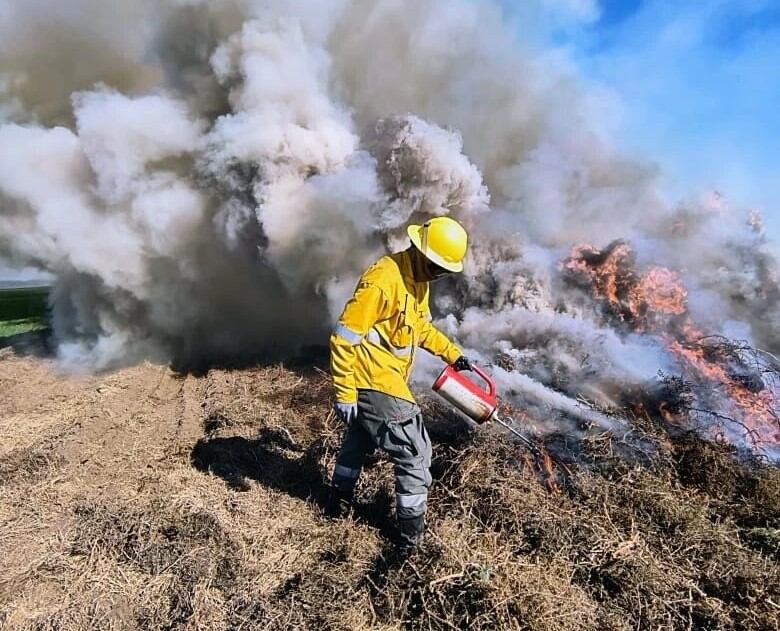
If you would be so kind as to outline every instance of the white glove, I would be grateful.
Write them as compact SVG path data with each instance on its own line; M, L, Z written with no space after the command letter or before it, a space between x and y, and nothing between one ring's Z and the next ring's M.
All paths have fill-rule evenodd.
M348 403L336 402L335 406L335 410L340 419L347 424L349 424L357 418L357 403Z

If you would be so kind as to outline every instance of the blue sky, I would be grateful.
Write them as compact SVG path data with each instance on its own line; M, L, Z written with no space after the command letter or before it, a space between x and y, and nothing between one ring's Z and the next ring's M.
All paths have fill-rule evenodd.
M542 36L545 41L564 49L586 79L611 92L619 104L620 119L615 126L621 148L662 165L665 187L673 199L716 187L736 205L761 208L770 234L780 242L780 0L700 0L696 1L650 0L536 0L546 28ZM508 12L521 22L524 2L503 0Z

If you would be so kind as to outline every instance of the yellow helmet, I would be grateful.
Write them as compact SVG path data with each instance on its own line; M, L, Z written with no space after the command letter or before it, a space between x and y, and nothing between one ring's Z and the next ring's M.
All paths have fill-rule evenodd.
M450 272L460 272L463 268L462 261L466 254L468 242L468 236L464 228L456 221L448 217L436 217L421 225L410 225L407 229L407 233L415 247L423 253L431 261Z

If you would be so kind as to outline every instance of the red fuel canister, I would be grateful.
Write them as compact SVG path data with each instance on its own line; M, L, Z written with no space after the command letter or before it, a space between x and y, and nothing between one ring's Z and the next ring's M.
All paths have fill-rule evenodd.
M433 384L433 390L453 405L463 413L479 424L489 421L494 415L498 406L495 383L480 367L472 363L473 370L485 383L485 389L467 377L465 371L459 372L451 366L447 366Z

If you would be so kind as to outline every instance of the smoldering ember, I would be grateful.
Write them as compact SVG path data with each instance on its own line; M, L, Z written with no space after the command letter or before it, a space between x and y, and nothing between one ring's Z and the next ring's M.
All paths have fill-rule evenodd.
M498 1L298 0L0 1L0 437L0 539L7 544L0 581L0 627L11 629L778 629L780 624L780 271L768 210L743 206L725 191L695 191L672 202L654 160L628 153L614 135L605 98L565 55L534 36L552 10L579 11L598 2L530 2L520 31ZM410 248L408 226L430 231L410 249L442 264L429 233L438 218L454 219L469 235L462 271L430 284L431 323L463 358L460 375L483 387L472 366L482 367L497 389L496 411L485 424L473 423L430 389L447 363L412 347L409 383L433 446L425 534L409 558L396 557L396 507L404 507L392 453L369 453L345 514L330 514L345 428L332 381L329 339L334 329L356 346L372 338L341 314L356 288L376 282L363 274L380 257ZM417 275L398 282L426 287L410 328L426 326L427 284ZM403 344L374 336L404 363Z

